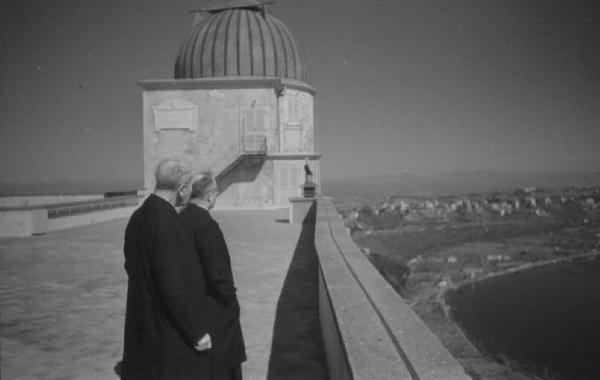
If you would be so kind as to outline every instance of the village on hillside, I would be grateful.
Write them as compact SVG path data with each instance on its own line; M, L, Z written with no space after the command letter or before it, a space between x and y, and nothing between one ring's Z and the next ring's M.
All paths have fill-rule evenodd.
M420 265L427 263L442 273L446 267L457 268L468 278L474 278L496 268L514 267L526 263L568 255L592 253L600 250L600 188L592 188L560 190L541 190L534 188L525 188L511 192L487 194L453 195L437 198L404 197L394 196L381 199L352 198L346 199L336 199L336 206L344 217L349 231L359 246L369 255L385 255L399 260L410 268L418 270ZM542 234L548 237L545 249L512 251L505 239ZM394 249L390 235L422 235L428 239L411 251ZM484 254L490 249L475 253L470 249L455 249L467 243L489 243L504 240L505 253ZM381 237L382 243L374 244Z
M380 199L374 198L350 198L336 199L336 206L345 219L349 232L355 241L379 268L378 261L393 261L402 275L389 273L389 264L380 268L388 280L405 296L412 294L408 280L412 280L413 287L424 280L419 274L423 274L441 287L451 287L453 283L476 279L493 272L547 260L560 259L566 256L592 254L600 251L600 188L574 188L563 190L544 190L531 187L508 192L485 194L455 195L433 198L391 196Z
M600 187L547 190L530 187L513 191L482 194L450 195L436 198L391 196L375 198L357 197L336 198L334 202L354 241L380 272L463 365L482 375L527 379L512 368L488 360L474 347L454 321L445 300L446 293L463 285L560 261L592 258L600 256Z

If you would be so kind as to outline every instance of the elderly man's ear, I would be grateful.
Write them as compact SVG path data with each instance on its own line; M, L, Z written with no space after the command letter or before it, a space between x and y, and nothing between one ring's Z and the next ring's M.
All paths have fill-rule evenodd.
M177 206L181 206L187 203L191 194L191 188L190 184L181 184L177 192L176 197L176 202Z
M208 204L209 208L209 209L214 207L216 203L219 193L218 191L213 191L208 195L206 200Z

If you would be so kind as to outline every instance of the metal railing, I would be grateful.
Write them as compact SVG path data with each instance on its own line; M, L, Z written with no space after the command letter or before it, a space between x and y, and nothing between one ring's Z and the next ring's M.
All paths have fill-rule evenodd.
M241 139L242 153L246 155L261 155L266 154L266 136L246 136Z
M236 164L243 156L257 155L265 155L267 150L266 141L266 136L242 136L239 140L230 145L219 159L216 160L210 168L210 169L216 179L224 174Z
M49 206L47 211L48 219L53 219L73 215L124 207L136 206L139 202L139 198L136 196L124 196L120 197L107 198L90 201L74 202Z

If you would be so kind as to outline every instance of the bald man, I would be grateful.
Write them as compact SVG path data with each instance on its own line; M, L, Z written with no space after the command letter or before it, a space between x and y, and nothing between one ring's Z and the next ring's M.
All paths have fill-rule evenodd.
M158 164L156 171L156 189L132 215L126 228L124 251L128 284L124 340L124 349L121 373L122 380L200 380L209 378L209 356L206 351L211 347L208 325L206 291L202 267L196 255L193 237L176 212L175 207L188 201L191 191L191 176L189 168L178 159L167 159Z

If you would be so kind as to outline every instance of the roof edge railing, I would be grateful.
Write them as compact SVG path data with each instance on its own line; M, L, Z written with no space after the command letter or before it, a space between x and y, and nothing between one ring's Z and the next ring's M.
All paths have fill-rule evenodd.
M253 135L249 136L242 136L239 140L232 143L218 159L210 166L210 170L213 174L215 178L220 178L237 164L239 160L246 156L261 156L266 155L267 151L266 136L262 135Z

